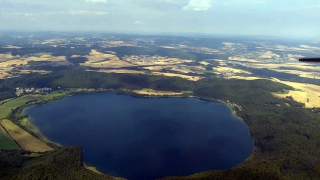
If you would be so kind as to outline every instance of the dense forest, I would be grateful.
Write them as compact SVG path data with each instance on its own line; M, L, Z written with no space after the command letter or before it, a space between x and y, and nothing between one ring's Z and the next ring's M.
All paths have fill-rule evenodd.
M0 80L0 100L7 99L13 97L15 87L50 87L54 89L61 88L85 88L126 89L135 89L150 88L160 90L166 90L178 92L185 91L193 91L195 96L208 99L228 101L241 105L244 110L235 109L237 113L244 121L248 126L255 143L255 149L252 156L244 163L230 170L204 172L187 177L169 177L164 179L270 179L320 179L320 161L318 161L320 154L319 143L320 145L320 114L313 112L309 109L303 108L304 104L298 103L289 99L279 99L272 96L271 92L278 92L285 89L292 90L291 87L278 83L265 80L256 80L252 81L238 80L229 80L214 78L207 78L196 82L192 82L178 77L167 77L129 74L108 74L93 72L88 72L78 68L66 71L59 71L44 75L33 73L12 79ZM32 159L21 159L21 152L1 152L0 157L5 153L10 153L5 155L10 158L0 158L0 172L5 174L8 179L19 176L24 177L25 172L36 179L36 175L41 174L49 175L47 179L68 179L72 176L87 179L86 173L89 173L92 178L103 178L108 179L109 177L91 174L73 163L72 157L64 156L66 165L62 166L58 166L60 162L55 162L52 158L57 154L63 153L59 150ZM64 166L72 169L70 175L63 170ZM34 171L23 171L33 167ZM64 150L68 153L68 147ZM19 167L23 170L18 171Z
M78 146L71 147L61 147L51 152L33 154L30 152L20 150L14 151L4 151L0 152L0 176L2 180L20 179L37 180L41 179L54 180L79 180L84 179L89 180L107 180L118 179L107 175L103 175L97 174L89 170L83 168L83 164L82 160L83 152L82 148Z
M237 68L242 69L248 71L249 71L254 75L267 78L272 77L279 78L277 79L283 80L295 82L306 83L311 84L320 85L320 81L319 79L315 79L303 77L300 77L300 76L296 74L292 74L283 72L279 72L275 71L265 68L261 69L253 68L237 65L234 66ZM282 68L285 69L289 69L287 68ZM295 70L294 68L293 70Z
M201 61L205 59L227 59L228 57L227 55L223 54L207 54L187 51L188 50L162 48L154 46L142 47L123 46L121 47L116 47L103 49L104 52L109 51L117 52L116 53L117 55L120 59L125 56L138 55L163 56L167 56L173 58L187 59L191 59L197 61Z

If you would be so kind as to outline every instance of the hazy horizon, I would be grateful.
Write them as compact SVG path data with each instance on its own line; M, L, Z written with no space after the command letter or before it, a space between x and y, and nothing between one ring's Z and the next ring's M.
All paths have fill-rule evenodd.
M293 38L305 38L320 39L320 22L318 22L320 2L313 0L297 1L299 0L284 0L280 1L270 0L228 0L221 2L214 0L116 0L60 0L52 1L30 0L0 0L0 30L5 31L51 31L74 32L80 31L89 32L123 33L136 34L191 34L224 35L263 36Z

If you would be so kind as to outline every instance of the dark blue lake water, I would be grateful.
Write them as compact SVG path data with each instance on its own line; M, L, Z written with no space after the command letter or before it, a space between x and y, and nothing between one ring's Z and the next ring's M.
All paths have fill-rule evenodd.
M201 100L194 98L140 98L122 94L102 93L98 94L86 94L71 96L53 103L31 107L25 112L32 117L31 121L36 125L47 138L62 145L81 145L84 149L84 160L86 164L94 166L103 173L133 179L151 179L169 176L184 176L207 170L216 170L232 168L249 157L253 149L253 141L245 124L234 116L229 108L221 103Z

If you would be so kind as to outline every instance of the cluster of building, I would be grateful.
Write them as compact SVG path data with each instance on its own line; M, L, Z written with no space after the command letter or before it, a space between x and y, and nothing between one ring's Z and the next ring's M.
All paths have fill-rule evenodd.
M19 96L20 96L25 93L42 93L52 91L52 88L46 88L48 87L40 88L24 88L24 89L20 87L17 87L16 90L16 95Z
M130 58L131 63L132 62L158 62L159 60L157 56L142 55L138 57Z

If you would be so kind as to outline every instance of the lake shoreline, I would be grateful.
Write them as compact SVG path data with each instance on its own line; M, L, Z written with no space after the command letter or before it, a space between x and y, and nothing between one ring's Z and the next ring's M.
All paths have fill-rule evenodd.
M111 93L128 95L133 97L148 98L194 98L206 101L216 102L221 103L227 106L231 111L232 116L236 118L244 123L248 129L248 133L250 134L250 131L248 126L244 122L242 118L237 115L237 112L235 108L230 106L230 104L222 100L211 99L194 96L186 95L164 95L159 96L153 95L138 94L133 91L127 90L113 91L107 90L105 91L88 91L72 92L64 91L68 93L67 94L60 98L53 100L44 101L39 104L34 104L30 106L23 109L22 113L25 114L25 110L26 110L31 107L43 104L47 104L52 102L56 102L70 96L85 94L92 94L107 93ZM51 141L45 136L44 136L38 128L38 127L33 124L35 123L32 123L31 115L27 120L29 124L29 126L24 126L28 129L33 132L37 134L38 138L42 141L46 143L53 144L58 147L62 147L63 146L55 142ZM250 156L241 163L235 166L237 166L247 161L253 154L255 147L253 144L253 149ZM253 141L253 137L250 135L251 137ZM94 169L94 167L90 169L90 170ZM254 145L254 140L253 143Z

